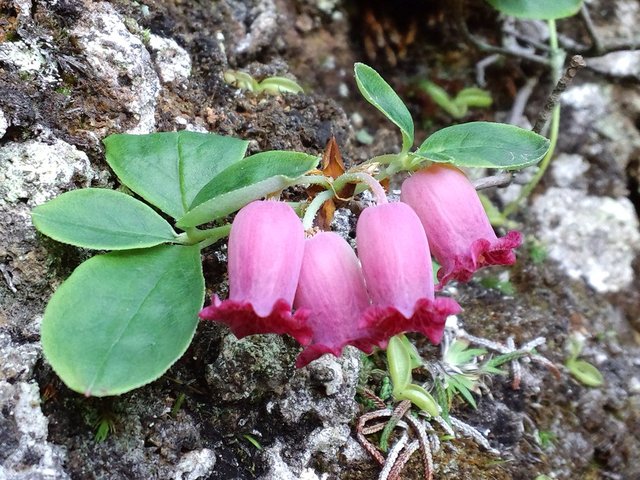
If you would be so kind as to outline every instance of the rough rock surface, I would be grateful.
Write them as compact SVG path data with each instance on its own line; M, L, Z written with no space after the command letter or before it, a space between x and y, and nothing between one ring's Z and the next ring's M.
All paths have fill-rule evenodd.
M547 192L535 199L532 210L540 225L537 237L544 242L552 259L558 262L562 269L573 279L583 279L598 292L615 292L630 286L635 278L633 263L640 250L640 232L637 214L632 204L626 197L615 198L589 196L578 190L555 188L550 188Z
M63 465L66 460L66 448L48 443L48 419L44 416L40 407L40 392L38 384L34 382L19 382L12 384L0 379L0 403L3 409L3 414L0 420L0 442L2 449L0 456L0 478L11 480L31 480L66 479L70 478L64 469Z
M104 84L121 99L123 110L133 115L138 124L128 130L128 133L149 133L154 129L156 98L159 92L160 84L148 51L138 37L129 32L121 15L108 2L98 2L88 7L70 34L76 38L81 52L86 58L94 78Z
M371 62L410 104L418 142L452 120L414 87L417 79L430 77L453 91L475 83L473 69L483 56L463 46L438 2L422 2L410 19L400 18L382 2L235 0L181 2L58 0L6 0L0 3L0 396L0 479L251 479L360 480L378 477L380 468L355 440L353 424L366 407L356 394L360 385L379 390L379 374L372 374L353 349L339 359L327 356L299 371L292 366L299 349L291 339L266 336L238 340L217 324L201 324L188 352L158 381L117 398L87 399L65 388L40 353L39 328L46 302L53 291L90 252L68 247L36 234L29 217L30 208L73 188L116 185L105 163L101 139L112 133L189 129L232 135L250 140L250 153L270 149L289 149L318 154L335 134L347 165L399 149L398 130L359 97L352 75L353 61ZM583 72L563 98L562 132L552 169L521 218L528 240L508 278L515 294L506 295L481 281L501 273L495 269L448 291L466 308L458 319L468 332L503 343L511 335L518 345L542 335L547 341L538 350L560 368L559 379L539 364L524 362L521 389L513 390L509 379L495 376L473 410L455 401L454 414L486 434L497 457L462 436L444 444L435 457L436 477L456 479L573 478L640 478L640 447L637 440L640 417L640 351L637 338L640 327L638 224L640 169L640 97L632 55L625 52L595 61L591 73ZM545 73L510 58L486 69L486 80L497 110L510 111L517 91L534 74L541 78L527 116L534 118L548 87ZM635 38L640 10L635 0L588 1L597 30L606 40ZM308 95L252 96L223 83L225 69L242 69L258 79L275 74L297 79ZM600 369L606 384L596 390L583 386L563 367L569 337L584 339L581 357ZM208 289L224 294L225 248L212 248L202 252ZM385 68L409 19L421 26L404 62ZM352 241L360 202L340 209L333 226ZM493 110L473 111L465 120L493 120ZM416 459L404 470L408 479L422 478ZM425 358L437 358L439 348L419 343ZM485 6L480 16L493 28L496 14ZM597 74L598 68L608 76L621 75L624 81L612 83ZM95 437L98 426L107 427L108 437L100 443ZM535 26L534 37L544 42L547 29ZM570 20L561 23L582 35L583 28ZM548 259L533 255L532 245L540 245ZM374 52L366 50L362 38L374 39ZM374 357L375 368L385 368L381 357Z

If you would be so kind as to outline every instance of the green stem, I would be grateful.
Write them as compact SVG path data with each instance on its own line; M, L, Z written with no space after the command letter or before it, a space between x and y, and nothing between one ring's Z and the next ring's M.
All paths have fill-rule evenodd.
M534 176L528 184L524 186L517 198L506 206L503 212L504 219L517 211L521 203L528 197L538 184L544 175L553 157L558 140L560 121L560 103L553 110L549 135L550 143L549 149L539 166L538 170ZM563 54L559 47L555 20L548 20L549 32L549 37L552 77L555 85L562 76L562 67L564 60Z
M377 163L382 165L394 163L400 154L383 154L385 155L380 155L372 158L369 160L364 163L366 164L373 163Z
M372 176L363 172L358 172L354 173L346 173L337 178L334 182L333 187L334 191L338 192L347 184L357 182L366 184L373 193L376 198L376 202L379 204L383 204L388 202L385 191L379 182Z
M562 74L563 55L559 47L556 24L555 20L548 20L551 65L554 84L558 82Z
M186 245L193 245L199 243L208 242L206 246L210 245L229 235L231 227L231 224L226 224L224 225L204 230L200 230L194 227L192 228L188 228L185 232L177 237L177 242ZM204 246L200 247L204 249Z
M294 183L296 185L310 185L314 184L317 185L321 185L328 189L331 188L332 183L330 179L323 175L306 175L308 176L303 176L297 179Z
M550 146L547 153L541 162L537 172L530 182L524 187L516 199L506 206L503 212L503 216L506 218L516 212L522 201L527 198L538 184L545 173L553 157L558 138L560 119L560 107L559 105L554 108L552 115L550 134Z
M306 210L302 221L304 229L308 230L312 228L315 217L322 206L327 200L331 199L335 195L333 190L327 190L320 193L311 201Z

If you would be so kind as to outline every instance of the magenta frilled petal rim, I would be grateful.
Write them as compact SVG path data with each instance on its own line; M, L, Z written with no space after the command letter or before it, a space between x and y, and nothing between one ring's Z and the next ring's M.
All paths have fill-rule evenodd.
M296 362L296 368L301 368L325 354L330 353L336 357L340 357L344 348L349 345L353 346L367 354L371 354L375 346L380 346L381 342L374 335L378 332L372 332L370 338L365 334L361 337L354 339L344 341L334 345L330 345L323 343L314 343L306 347L298 356ZM387 346L385 341L384 346Z
M488 266L503 265L511 265L515 263L516 257L513 250L521 245L523 240L523 236L521 232L515 231L510 231L505 236L492 241L483 238L475 240L471 245L469 252L463 255L458 255L453 258L448 260L438 271L437 276L440 283L436 286L436 290L441 290L449 281L456 280L462 282L467 282L478 269Z
M433 300L426 298L419 299L416 303L411 317L406 317L396 308L392 306L372 306L362 316L363 328L371 329L376 332L376 344L382 348L385 348L389 338L404 332L418 332L426 336L432 343L437 344L442 340L446 319L450 315L459 313L462 309L454 299L443 297L438 297Z
M312 338L313 333L307 322L309 311L305 309L298 309L295 314L291 314L291 305L283 299L279 299L275 302L269 316L260 316L256 314L251 303L232 300L221 301L217 296L213 296L211 305L201 310L199 314L200 319L215 321L227 325L238 339L251 335L272 333L277 334L289 334L302 345L308 345Z

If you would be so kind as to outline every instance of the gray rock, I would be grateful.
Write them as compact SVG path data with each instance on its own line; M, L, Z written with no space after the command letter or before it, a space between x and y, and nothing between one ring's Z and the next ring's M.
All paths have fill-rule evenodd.
M9 65L26 77L36 77L42 85L59 83L61 80L54 62L50 57L49 52L40 46L34 41L26 42L22 40L12 42L6 42L0 43L0 62Z
M254 18L253 19L246 35L240 40L235 49L237 54L245 54L252 55L273 44L276 39L278 31L278 12L273 0L265 0L260 2L253 8L251 13Z
M598 292L615 292L629 286L634 277L632 263L640 247L640 236L637 216L632 204L627 198L616 198L589 196L578 190L557 188L550 188L546 193L535 199L532 208L539 224L538 236L545 244L552 259L556 260L568 276L574 279L582 279Z
M40 355L40 345L35 343L14 344L9 334L0 331L0 381L17 381L15 380L25 381L31 378L33 372L33 368Z
M265 461L269 468L266 474L261 477L261 480L328 480L328 474L322 474L320 477L312 468L299 468L290 466L284 459L282 452L284 446L280 441L276 441L274 445L266 450L264 454Z
M370 457L369 453L363 448L361 444L352 437L349 437L343 448L341 453L344 455L345 459L349 464L357 462L368 461Z
M4 410L10 411L9 415L0 417L0 478L8 480L63 480L69 478L62 467L66 459L66 452L64 448L48 442L48 420L43 414L40 407L40 393L36 382L19 382L12 385L4 381L0 381L0 402Z
M189 54L172 39L164 38L154 34L150 34L149 37L148 47L154 55L154 60L160 79L164 83L183 83L187 81L191 74L192 63Z
M587 158L591 164L589 172L589 189L599 194L617 197L627 195L627 182L625 171L640 146L640 133L635 126L635 112L625 110L624 105L628 105L631 111L635 105L640 104L640 92L630 89L624 89L610 84L587 83L569 88L562 96L563 111L562 116L562 132L559 139L560 150L579 154Z
M353 419L358 409L355 397L360 367L359 351L348 346L340 359L328 354L311 363L305 368L297 370L287 385L283 396L276 401L280 411L287 423L296 424L305 415L311 413L315 415L325 427L336 426L348 423Z
M350 429L346 424L332 427L318 428L309 434L305 442L305 448L301 449L297 448L294 452L290 452L286 455L286 462L283 458L283 445L279 443L269 448L266 452L267 463L270 467L269 472L261 478L265 480L279 478L293 479L306 478L311 480L328 478L327 473L319 475L315 471L307 466L313 456L319 454L330 462L336 458L340 450L347 442L350 437Z
M207 382L220 400L226 402L242 400L259 401L265 394L274 392L281 393L292 372L295 355L297 352L287 347L282 337L275 335L254 335L239 340L232 334L228 334L223 340L218 358L213 364L207 365L206 374Z
M616 77L632 77L636 79L640 79L640 51L622 51L610 53L601 57L589 59L588 65L593 70Z
M360 365L359 352L355 349L348 347L341 358L325 355L302 369L296 371L286 386L284 394L278 399L266 406L269 412L277 406L286 423L292 425L299 425L303 417L310 415L322 424L308 435L303 448L298 444L289 447L278 441L264 453L269 470L263 479L303 479L315 480L327 478L327 474L319 475L308 466L313 457L319 455L327 460L328 464L335 466L335 458L350 439L350 423L356 415L358 408L355 399L355 390L357 385Z
M640 4L634 0L592 0L588 6L593 15L595 20L596 12L610 12L610 16L607 22L595 21L595 31L605 44L616 41L631 41L638 38L638 31L637 26L640 21Z
M0 139L4 136L9 125L7 120L2 110L0 110Z
M23 41L18 41L14 42L4 42L0 44L0 62L7 63L11 65L19 71L25 73L35 73L41 70L45 63L45 59L42 53L38 50L33 48Z
M206 477L213 472L216 462L215 452L211 449L203 448L204 449L189 452L183 455L183 456L176 467L174 474L174 480L195 480Z
M139 38L129 32L122 17L117 13L112 5L106 2L88 4L82 17L70 33L77 38L78 45L93 71L93 75L100 78L117 96L121 97L129 112L135 115L138 120L137 125L129 130L129 133L148 133L154 130L156 101L160 88L160 82L153 66L150 55Z
M589 169L589 165L583 156L576 154L560 153L553 160L551 164L551 174L556 186L564 188L570 187L582 190L587 190L587 181L585 174Z
M0 148L0 230L3 234L0 238L0 282L8 286L10 294L4 297L0 288L0 303L4 304L0 312L0 326L7 321L13 328L21 329L43 314L39 302L25 300L42 294L42 290L50 288L51 274L47 251L41 243L37 241L36 232L31 222L30 210L65 191L81 186L89 186L96 173L85 154L68 143L56 139L49 143L33 140L22 143L9 142Z
M0 148L0 200L11 204L20 203L25 203L30 207L35 207L55 197L61 193L76 186L88 187L96 174L91 168L87 155L68 143L57 139L50 143L32 140L22 143L10 143Z

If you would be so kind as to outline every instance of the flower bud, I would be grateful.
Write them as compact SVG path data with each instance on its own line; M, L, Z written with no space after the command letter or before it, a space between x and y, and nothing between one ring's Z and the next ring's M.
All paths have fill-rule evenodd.
M363 318L363 327L377 329L380 342L386 342L390 337L403 332L420 332L427 336L433 343L438 343L442 336L447 315L458 313L461 309L454 300L447 298L434 298L432 266L427 239L417 214L407 205L399 202L379 205L365 209L360 216L357 226L358 255L361 261L365 280L373 305L368 309Z
M433 164L427 168L417 172L403 182L401 200L410 205L414 209L421 221L427 236L431 252L442 267L438 270L439 289L451 280L468 281L477 269L492 265L512 265L516 259L513 249L517 248L522 242L521 232L512 231L502 238L497 238L474 187L463 173L455 167L437 164Z
M302 344L308 344L312 334L306 323L308 312L301 310L292 315L291 309L300 273L304 248L304 231L300 220L291 207L282 202L272 201L255 201L240 209L233 222L228 243L228 268L230 293L228 300L222 301L216 296L212 296L212 304L199 312L202 319L217 321L228 325L237 338L262 333L290 334Z
M345 345L352 345L370 354L376 340L372 336L374 332L359 328L359 319L370 303L359 263L354 251L343 238L333 232L322 232L306 240L303 260L299 283L294 303L297 308L304 308L310 312L308 322L313 332L312 342L299 356L296 363L296 367L302 367L327 352L339 357Z

